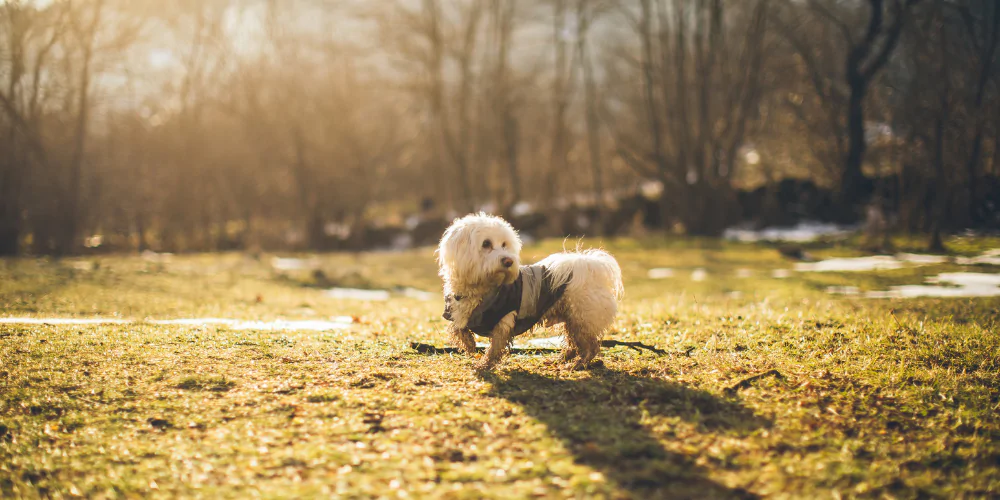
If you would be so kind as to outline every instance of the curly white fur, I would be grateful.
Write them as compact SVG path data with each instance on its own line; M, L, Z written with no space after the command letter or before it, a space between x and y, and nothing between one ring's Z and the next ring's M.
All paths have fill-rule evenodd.
M506 220L479 212L456 219L443 235L437 251L440 275L444 282L444 294L464 297L453 309L450 330L453 340L470 354L474 352L475 344L473 333L465 328L470 315L486 294L498 286L516 281L519 272L521 243L517 233ZM602 336L615 319L618 303L624 292L620 268L616 260L605 250L592 249L553 254L538 263L547 267L556 287L566 284L566 291L542 319L544 326L564 325L567 347L563 355L565 361L575 360L576 367L584 367L598 354ZM488 370L503 358L512 339L510 333L515 320L512 316L501 321L491 333L491 345L479 366Z

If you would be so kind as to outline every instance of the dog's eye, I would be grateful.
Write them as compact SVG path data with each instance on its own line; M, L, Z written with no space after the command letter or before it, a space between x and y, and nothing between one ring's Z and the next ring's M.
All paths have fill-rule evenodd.
M507 247L507 243L505 242L503 242L501 246L502 246L502 248L506 249Z
M491 240L486 239L482 244L482 248L486 249L491 248L492 248L492 244Z

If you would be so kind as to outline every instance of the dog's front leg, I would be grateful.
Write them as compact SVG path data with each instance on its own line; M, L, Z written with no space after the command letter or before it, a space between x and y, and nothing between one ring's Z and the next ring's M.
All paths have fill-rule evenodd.
M474 355L476 351L476 344L474 335L469 329L452 324L449 328L449 332L451 341L467 354Z
M515 311L504 316L491 332L490 339L490 343L485 355L479 364L477 369L484 370L490 370L500 361L509 350L512 339L511 334L516 320L517 312Z

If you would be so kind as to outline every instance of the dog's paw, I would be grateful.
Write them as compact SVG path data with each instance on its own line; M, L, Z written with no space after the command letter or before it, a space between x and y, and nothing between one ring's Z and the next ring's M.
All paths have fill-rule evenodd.
M492 373L496 365L496 363L485 362L485 360L481 360L474 365L474 369L477 374L482 375Z
M582 370L599 369L604 368L604 364L602 360L598 359L593 360L589 361L584 361L579 359L574 362L570 363L566 365L570 370L578 371Z
M560 360L563 362L568 362L578 357L578 353L576 349L567 349L560 354Z

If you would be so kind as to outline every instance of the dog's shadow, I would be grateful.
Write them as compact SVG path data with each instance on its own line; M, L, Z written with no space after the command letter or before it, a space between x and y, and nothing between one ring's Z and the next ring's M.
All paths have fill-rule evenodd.
M705 469L694 462L696 458L668 451L643 422L644 413L654 416L676 416L710 431L744 433L771 423L737 402L715 396L708 392L665 381L602 368L592 371L590 378L575 380L550 378L534 373L518 370L487 377L493 385L491 395L504 398L523 407L527 413L545 424L553 435L562 440L577 462L601 472L618 487L637 498L757 498L746 490L729 488L708 478Z

